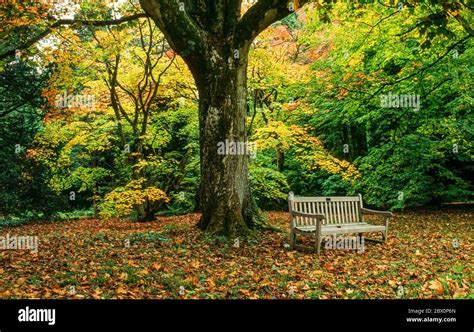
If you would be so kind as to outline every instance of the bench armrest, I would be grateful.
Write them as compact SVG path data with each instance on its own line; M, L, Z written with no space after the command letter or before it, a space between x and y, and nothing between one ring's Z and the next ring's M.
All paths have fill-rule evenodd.
M388 211L380 211L363 208L362 207L361 212L364 214L371 214L383 216L390 217L394 216L393 215L393 213Z
M294 217L302 217L312 219L316 219L316 228L317 230L320 229L322 222L325 218L325 215L321 214L313 214L301 212L293 211L291 211L291 227L294 228L295 226Z

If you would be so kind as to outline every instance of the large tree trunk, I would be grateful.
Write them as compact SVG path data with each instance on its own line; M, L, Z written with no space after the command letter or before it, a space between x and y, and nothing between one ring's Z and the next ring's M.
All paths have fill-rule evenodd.
M222 148L225 143L234 143L243 147L249 147L246 134L246 113L247 91L246 84L247 56L241 59L228 58L226 62L221 58L213 60L212 71L196 80L199 92L200 149L201 157L201 177L200 204L202 212L202 217L199 224L200 228L213 233L231 235L244 234L256 226L260 218L258 211L252 198L249 184L248 167L250 149L229 150L222 154Z
M258 1L241 16L242 0L185 0L181 1L161 0L140 0L140 5L162 31L170 45L184 60L193 74L199 93L200 102L199 107L201 168L200 205L202 212L200 227L212 233L219 233L233 236L247 233L251 229L263 224L250 192L248 173L249 156L244 154L218 154L219 143L227 140L239 143L247 142L245 123L246 119L246 73L249 49L252 42L265 28L294 11L295 6L289 6L288 0L272 0ZM302 5L310 0L298 0L298 4Z

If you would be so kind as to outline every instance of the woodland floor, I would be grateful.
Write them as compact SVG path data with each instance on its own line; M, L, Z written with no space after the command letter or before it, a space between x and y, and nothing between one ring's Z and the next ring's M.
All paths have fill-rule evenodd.
M0 229L0 236L27 235L39 237L39 249L36 254L26 250L0 250L0 298L92 298L96 299L111 298L249 298L253 299L290 298L332 299L337 298L474 298L473 252L473 236L474 211L444 210L440 212L433 211L397 213L390 225L389 238L385 244L365 243L365 252L342 250L323 250L319 257L311 252L290 252L285 245L288 241L288 233L262 232L254 240L240 239L237 249L234 241L212 238L202 234L195 226L199 214L159 218L156 222L143 223L115 220L80 220L51 223L36 223L17 227ZM271 211L268 215L272 223L288 231L288 213Z

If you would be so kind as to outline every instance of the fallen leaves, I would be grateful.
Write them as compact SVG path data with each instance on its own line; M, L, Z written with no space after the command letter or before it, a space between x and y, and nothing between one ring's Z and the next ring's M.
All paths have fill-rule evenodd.
M388 282L389 286L393 288L397 287L397 282L394 280L389 280Z
M474 249L467 230L472 226L474 214L453 211L442 213L414 213L398 214L391 228L391 235L385 244L366 244L366 251L360 255L354 251L322 250L320 257L311 252L289 251L282 245L288 242L287 234L272 232L260 233L254 241L241 240L237 251L232 240L225 242L208 239L195 227L199 214L162 218L159 222L137 223L114 220L80 220L63 223L32 224L19 227L19 231L37 234L42 239L38 254L32 255L25 251L0 251L0 298L71 298L75 299L134 298L318 298L399 298L403 288L403 298L466 298L472 296L472 253ZM268 219L281 228L287 227L287 214L283 212L271 212ZM129 248L123 247L124 240L134 238ZM459 248L452 247L453 237L459 240ZM161 246L154 245L158 238ZM9 232L1 229L0 235ZM442 222L447 219L451 220L449 224Z
M335 270L334 266L328 263L326 263L325 265L324 263L324 268L328 271L330 272Z
M429 282L428 283L428 288L434 291L435 291L436 294L443 294L444 290L444 287L442 283L438 280L433 280Z
M151 265L154 270L156 271L160 271L162 269L162 265L156 262L153 262L155 263L151 263L153 264Z

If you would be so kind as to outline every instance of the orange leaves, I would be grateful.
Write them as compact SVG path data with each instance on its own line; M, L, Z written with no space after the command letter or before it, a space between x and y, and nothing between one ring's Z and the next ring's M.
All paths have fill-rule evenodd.
M208 291L212 291L216 286L216 284L211 276L210 278L206 279L206 283Z
M437 295L443 294L444 290L444 287L442 283L438 280L433 280L429 282L428 283L428 288L434 291Z
M248 296L252 293L247 289L239 289L239 293L245 296Z
M292 37L287 26L285 25L282 25L275 27L272 34L273 39L270 41L270 45L278 45L285 41L289 41Z
M199 284L199 280L196 276L192 275L188 276L185 280L184 278L184 282L188 283L194 286L198 286Z
M127 289L121 286L119 287L118 287L116 291L117 293L117 294L121 295L123 294L127 294Z
M0 268L0 298L131 298L246 298L250 299L293 298L467 298L472 292L472 267L469 263L469 254L473 249L465 231L474 217L473 213L441 213L437 210L436 214L421 214L411 213L399 214L392 226L392 236L385 245L367 243L364 255L346 251L324 250L318 258L313 252L289 251L282 246L288 234L265 232L259 234L255 243L241 239L240 250L234 250L231 240L225 245L203 240L202 233L194 226L200 218L198 214L160 218L160 222L144 223L121 222L117 220L79 220L66 223L46 223L21 226L18 231L37 234L41 237L43 245L36 258L21 252L0 252L0 258L4 263ZM173 240L162 246L149 246L146 237L126 249L121 244L135 232L149 233L154 232ZM271 212L268 217L271 223L283 229L288 228L288 215L284 212ZM455 250L451 247L452 236L460 239L461 247ZM439 234L435 241L428 234ZM449 220L449 225L436 221L441 220ZM0 236L8 232L0 229ZM304 245L312 246L309 239ZM187 246L178 245L175 239ZM69 241L57 241L62 237ZM417 256L417 249L423 254Z
M152 265L153 270L158 271L160 271L162 269L162 265L156 262L155 261Z
M325 265L324 263L324 268L329 272L331 272L335 270L334 266L330 265L332 264L327 263Z
M139 267L141 266L139 265L132 260L128 260L128 265L134 267L138 268Z
M170 50L169 48L165 54L168 59L171 59L176 56L175 52L170 48Z

